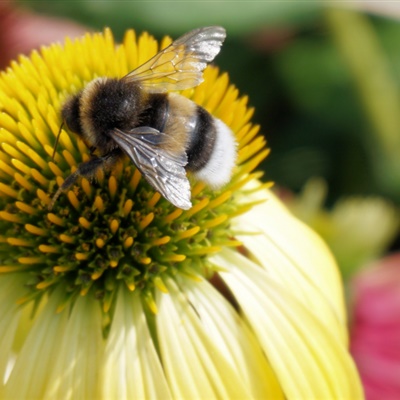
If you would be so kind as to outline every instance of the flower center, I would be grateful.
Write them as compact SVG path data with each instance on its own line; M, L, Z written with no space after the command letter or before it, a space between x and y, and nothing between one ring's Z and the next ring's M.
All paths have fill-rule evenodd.
M65 49L55 46L42 50L43 59L35 52L30 59L25 58L0 76L0 132L2 140L0 152L0 273L24 273L26 286L30 292L19 299L21 303L37 299L60 286L64 287L65 299L58 309L62 310L78 296L91 295L99 299L105 312L112 309L117 287L122 283L132 291L139 290L152 311L157 312L153 296L155 290L167 291L164 283L165 277L180 274L197 279L210 278L214 272L206 257L218 251L224 246L238 246L229 225L231 218L249 209L252 205L245 202L246 193L241 190L245 183L262 175L253 171L268 152L263 138L257 136L258 128L249 123L252 113L247 107L247 98L238 98L237 89L229 85L226 75L218 76L218 70L211 68L205 71L205 83L186 95L226 123L235 134L238 145L237 167L230 183L220 191L213 191L200 182L192 182L192 208L186 211L178 209L163 198L146 182L133 164L127 159L116 166L112 172L104 173L92 182L81 178L67 193L62 193L50 210L51 199L66 177L81 163L88 160L88 148L74 135L63 132L53 161L54 142L60 125L60 109L67 92L74 92L83 86L85 81L107 74L121 76L117 63L105 67L102 63L94 65L90 73L77 62L79 51L84 59L87 48L96 48L100 55L105 48L115 52L120 64L127 61L124 46L132 46L133 38L128 35L125 45L116 48L111 40L98 35L96 40L89 36L81 42L69 43ZM112 62L114 57L97 57L96 60ZM136 65L132 62L126 69L130 70ZM59 68L66 68L63 74Z
M224 245L237 245L230 232L228 215L239 209L230 200L230 191L211 196L200 182L194 187L192 192L202 192L202 196L197 196L192 209L185 211L175 208L150 187L133 165L126 161L110 174L91 184L83 178L77 188L60 196L51 211L46 210L50 197L41 191L20 193L16 197L24 196L25 202L18 201L8 207L9 211L2 211L2 218L8 222L3 239L14 246L15 254L6 256L20 264L21 269L28 270L26 285L32 289L32 294L41 294L59 284L64 284L68 300L90 292L102 301L104 312L110 309L117 284L122 281L131 291L140 289L152 310L156 312L152 294L155 288L166 291L162 277L179 273L198 279L211 273L205 256L216 252Z

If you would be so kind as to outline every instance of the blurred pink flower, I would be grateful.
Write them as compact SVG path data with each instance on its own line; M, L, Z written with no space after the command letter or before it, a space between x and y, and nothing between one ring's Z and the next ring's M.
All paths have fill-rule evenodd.
M354 305L351 338L351 350L359 369L364 386L367 400L400 400L400 252L387 257L378 262L358 275L354 282L353 290L354 298Z
M14 7L11 1L4 0L0 2L0 70L7 66L9 62L20 54L27 54L34 48L57 41L63 41L64 36L74 37L79 36L86 32L87 28L66 19L38 15L20 8Z

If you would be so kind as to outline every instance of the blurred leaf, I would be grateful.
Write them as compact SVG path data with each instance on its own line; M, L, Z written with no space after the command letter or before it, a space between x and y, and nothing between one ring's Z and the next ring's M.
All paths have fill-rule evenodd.
M373 143L371 147L371 157L375 162L375 172L384 190L400 199L400 189L398 184L400 177L400 94L398 88L398 83L393 72L393 68L383 50L373 25L367 17L352 11L335 9L327 12L326 16L341 53L353 76L354 82L359 91L361 100L365 107L367 117L375 129L371 130Z
M330 197L336 198L338 193L372 193L375 186L371 176L371 164L365 142L366 132L370 128L367 122L353 85L351 75L339 56L325 25L317 22L313 25L309 25L307 30L300 31L279 51L271 55L275 75L268 75L270 81L279 82L279 91L275 94L275 102L283 103L278 107L280 117L266 113L266 120L263 126L268 128L268 139L273 151L266 161L267 173L269 178L298 191L309 178L316 175L324 177L328 181L330 189ZM280 124L270 128L271 122Z

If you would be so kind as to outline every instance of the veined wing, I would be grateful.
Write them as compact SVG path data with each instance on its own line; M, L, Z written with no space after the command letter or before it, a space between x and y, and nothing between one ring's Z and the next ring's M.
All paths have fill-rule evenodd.
M162 194L166 199L177 207L183 209L188 209L192 207L190 184L187 178L185 168L187 161L186 152L181 155L176 155L164 149L160 146L164 140L165 134L155 129L148 127L140 127L127 132L116 129L111 132L111 136L119 146L130 158L153 188Z
M203 81L203 71L219 52L226 35L225 29L218 26L211 26L197 29L189 32L179 38L166 48L158 53L148 61L137 68L121 79L130 82L136 82L144 89L150 92L157 93L173 90L181 90L197 86Z

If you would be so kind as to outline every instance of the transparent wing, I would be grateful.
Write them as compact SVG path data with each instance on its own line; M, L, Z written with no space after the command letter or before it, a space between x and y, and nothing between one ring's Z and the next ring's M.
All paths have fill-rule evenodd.
M192 205L190 200L191 196L190 185L184 168L187 163L187 159L186 152L178 156L160 147L165 139L165 134L155 129L148 127L140 127L127 132L116 129L112 131L111 136L119 146L130 158L141 172L145 179L170 202L180 209L189 209Z
M154 57L131 72L122 79L128 82L136 82L144 89L150 92L156 93L172 90L181 90L197 86L203 81L202 72L206 68L207 64L211 62L219 52L226 35L225 29L218 26L199 28L189 32L176 40L166 48L155 55Z

